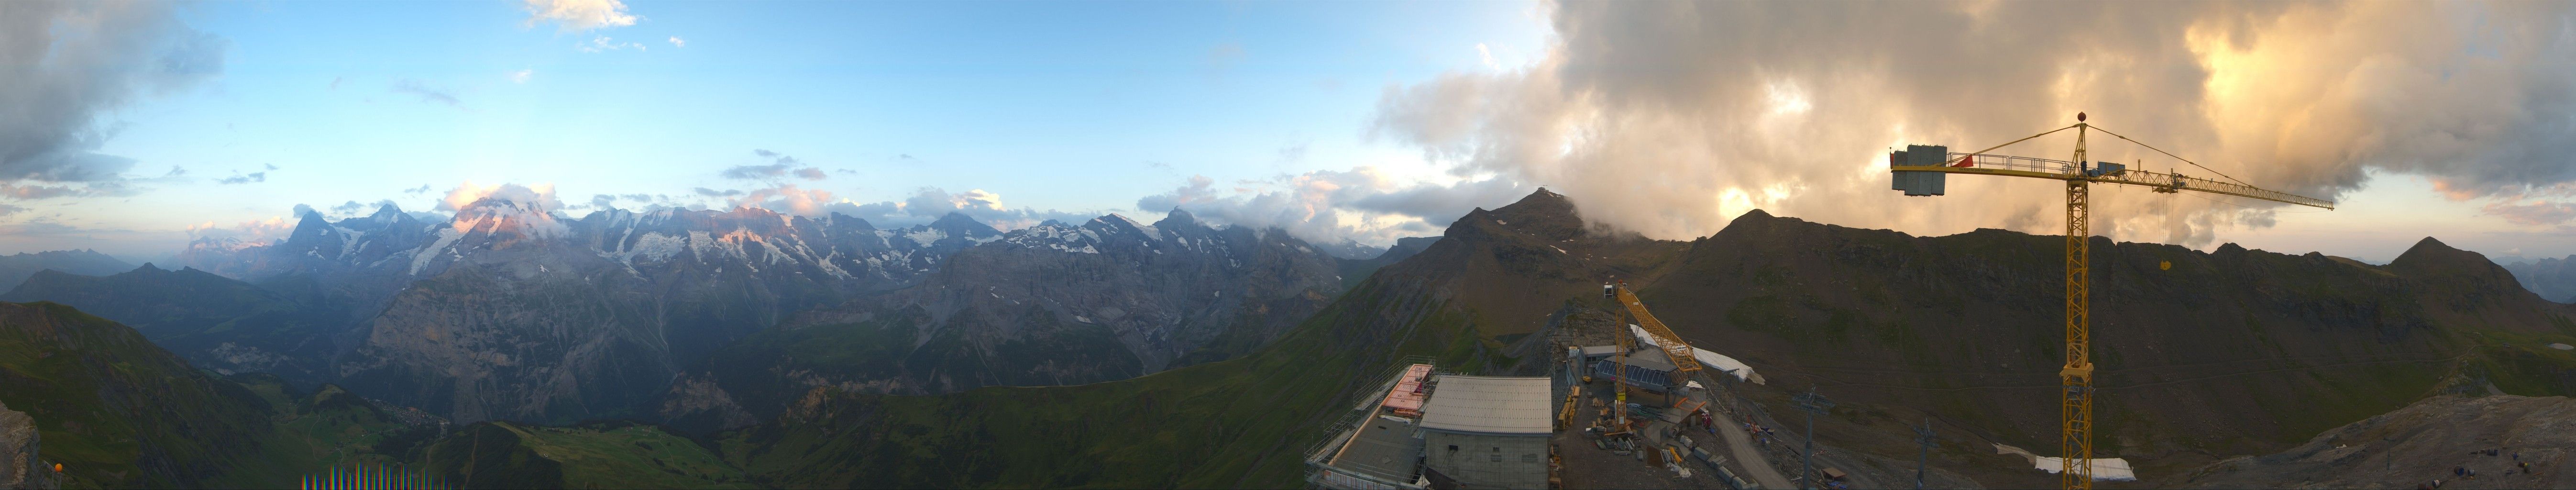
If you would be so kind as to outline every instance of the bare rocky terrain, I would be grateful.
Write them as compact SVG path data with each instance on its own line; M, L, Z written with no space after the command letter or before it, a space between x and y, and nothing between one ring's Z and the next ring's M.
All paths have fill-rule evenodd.
M2443 489L2538 488L2576 488L2576 473L2565 466L2576 463L2576 399L2560 396L2538 397L2499 395L2473 397L2449 395L2422 400L2400 410L2327 431L2303 445L2277 454L2231 458L2205 467L2178 486L2190 488L2411 488L2440 478ZM2453 477L2453 466L2476 471L2476 479ZM2527 473L2516 463L2530 463Z

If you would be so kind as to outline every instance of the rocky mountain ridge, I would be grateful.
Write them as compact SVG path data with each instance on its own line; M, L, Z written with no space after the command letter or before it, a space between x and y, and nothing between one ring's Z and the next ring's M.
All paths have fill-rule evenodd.
M0 255L0 291L5 291L15 287L39 271L54 270L77 275L104 276L132 269L132 265L93 250L65 250L28 253L24 252L8 255Z
M26 414L42 434L42 457L67 466L65 487L205 487L237 469L263 466L257 451L271 436L266 403L237 384L203 374L126 327L57 304L0 302L0 403Z
M39 272L19 287L0 294L0 301L50 301L81 308L85 312L118 321L199 367L220 373L267 372L308 389L329 379L328 366L344 336L338 330L349 315L336 307L195 269L165 270L150 263L130 271L102 277L82 276L53 271Z
M710 355L710 363L749 369L689 371L658 407L686 431L714 439L703 448L617 427L554 430L486 424L436 444L440 471L545 467L608 464L596 449L640 443L635 471L675 471L777 487L1285 486L1297 482L1304 450L1404 355L1427 355L1464 374L1543 374L1549 338L1574 313L1600 317L1599 281L1624 278L1686 339L1753 364L1772 385L1734 385L1748 405L1785 415L1787 391L1812 386L1841 403L1816 421L1829 456L1857 452L1911 461L1913 424L1936 419L1944 442L1933 463L2003 488L2048 484L2021 459L1953 448L1998 443L2043 448L2053 426L2053 335L2062 328L2060 238L1990 230L1928 238L1750 213L1714 236L1687 242L1654 240L1590 227L1569 199L1543 190L1507 207L1469 212L1437 239L1367 276L1269 340L1207 362L1181 353L1160 373L1065 386L985 386L932 395L897 395L897 382L921 387L1010 371L1056 384L1182 345L1127 340L1186 340L1199 324L1145 318L1243 317L1262 306L1279 312L1296 291L1209 290L1194 280L1233 273L1235 284L1344 284L1324 252L1259 230L1224 229L1184 241L1196 229L1170 217L1150 225L1115 216L1006 234L960 252L916 286L788 315L784 323ZM2279 453L2339 424L2370 418L2431 394L2473 389L2535 397L2576 393L2576 359L2545 344L2576 341L2576 310L2538 299L2486 258L2428 239L2384 267L2316 254L2284 255L2228 245L2211 252L2095 239L2099 446L2106 456L2131 457L2148 485L2176 485L2225 455ZM559 418L614 409L586 390L645 386L659 334L625 261L557 250L557 240L524 242L457 263L393 300L411 321L371 323L372 339L430 339L414 344L372 344L368 357L398 361L361 370L421 401L461 393L498 403L451 407ZM482 373L419 373L420 366L481 365ZM1187 352L1232 349L1224 333ZM1103 304L1138 323L1113 325ZM444 380L445 396L410 379Z
M680 365L694 365L714 349L801 311L918 283L957 251L1000 238L1000 232L958 213L905 229L878 230L864 220L838 215L810 219L758 209L633 212L610 209L572 219L534 204L493 196L465 205L445 222L424 221L389 204L366 216L335 220L307 212L288 236L263 244L201 239L180 255L186 267L238 279L224 293L271 315L238 328L217 326L246 312L220 306L189 313L166 299L190 295L170 288L196 283L74 285L75 279L18 294L14 299L71 301L156 332L178 322L191 334L171 347L220 370L275 370L302 386L331 380L362 392L471 421L495 418L542 421L634 414L627 408L660 391ZM275 334L281 325L306 339L291 345Z
M1318 424L1356 387L1341 383L1387 367L1393 353L1435 353L1444 367L1469 373L1530 374L1531 343L1573 311L1607 309L1597 298L1600 280L1627 278L1662 319L1695 344L1740 358L1767 375L1773 386L1739 385L1754 406L1789 415L1788 392L1814 386L1842 404L1817 422L1823 441L1843 452L1910 461L1916 450L1909 425L1937 419L1944 443L1981 451L1936 453L1936 463L1997 487L2041 486L2054 482L2016 457L1992 455L1990 442L2044 448L2056 429L2052 389L2062 320L2062 238L1989 230L1934 238L1842 227L1753 212L1714 236L1688 242L1657 241L1591 230L1563 197L1540 192L1508 207L1470 212L1421 253L1383 269L1270 346L1247 356L1109 383L1053 388L987 388L924 398L829 386L810 391L779 418L732 435L757 480L786 487L891 482L929 486L1175 486L1285 485L1297 478L1297 430L1272 425ZM2130 457L2149 481L2173 484L2218 454L2259 454L2283 450L2324 429L2386 412L2466 380L2486 379L2507 393L2538 396L2576 393L2576 362L2541 345L2576 338L2575 311L2537 299L2483 258L2429 239L2386 267L2320 255L2284 255L2224 245L2214 252L2095 239L2095 361L2101 365L2097 440L2105 456ZM1174 426L1223 428L1204 437L1162 430ZM921 465L919 455L987 455ZM1013 434L1006 442L977 434Z
M1337 259L1279 230L1210 226L1177 209L1151 226L1113 213L1077 225L1050 221L952 255L946 265L917 286L808 313L718 353L705 367L677 381L663 407L665 417L696 427L739 426L774 414L815 385L885 393L934 394L994 385L1068 385L1123 379L1179 365L1225 359L1262 345L1342 292Z

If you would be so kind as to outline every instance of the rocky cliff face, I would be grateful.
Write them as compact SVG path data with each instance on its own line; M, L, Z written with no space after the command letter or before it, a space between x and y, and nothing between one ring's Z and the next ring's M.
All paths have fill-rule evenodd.
M352 390L402 405L419 406L465 423L493 419L563 421L612 416L664 383L673 371L668 326L652 315L653 297L631 291L639 285L619 265L597 257L543 250L560 243L540 242L497 253L478 254L402 291L364 328L361 344L334 367L339 383Z
M1122 379L1179 365L1225 359L1252 350L1313 313L1342 290L1334 257L1276 230L1210 227L1176 210L1151 226L1112 214L1077 225L1053 222L1009 233L997 240L958 253L919 286L798 317L779 330L757 334L713 357L706 368L677 382L664 408L666 416L747 423L746 414L771 414L812 386L837 386L887 393L942 393L993 385L1068 385Z
M381 312L363 324L360 343L335 369L344 386L404 405L423 406L464 422L498 419L567 422L580 419L639 415L629 409L667 386L678 365L697 363L709 351L803 309L915 280L949 251L993 237L991 229L952 220L898 234L880 232L859 219L806 219L757 210L637 213L605 211L571 223L509 202L483 202L468 207L412 260L407 273L428 274L392 297Z
M2426 399L2392 412L2342 426L2279 453L2233 457L2193 471L2186 479L2161 485L2174 488L2396 488L2444 480L2443 488L2576 488L2576 448L2576 402L2566 397L2483 396L2471 397L2452 395ZM2454 466L2474 470L2479 478L2473 480L2452 476ZM2485 455L2486 450L2498 450L2496 457Z
M41 457L41 436L32 418L25 413L11 410L4 403L0 403L0 489L19 489L52 488L52 470L43 464Z

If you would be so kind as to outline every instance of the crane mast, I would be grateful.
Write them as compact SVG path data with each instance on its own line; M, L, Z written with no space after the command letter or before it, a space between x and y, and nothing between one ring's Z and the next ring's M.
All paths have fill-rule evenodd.
M2088 490L2091 486L2092 379L2093 365L2089 361L2089 180L2069 179L2065 183L2067 192L2066 277L2065 287L2066 317L2065 365L2061 370L2061 488ZM2086 162L2084 135L2087 129L2079 123L2073 161Z
M1945 177L1950 174L1974 174L2063 180L2066 187L2065 363L2061 370L2061 486L2066 489L2090 489L2092 480L2092 420L2094 364L2090 362L2089 305L2089 190L2092 183L2144 186L2162 194L2189 191L2244 197L2333 210L2334 201L2259 188L2252 185L2136 169L2109 162L2088 162L2086 142L2087 133L2096 131L2134 143L2197 167L2197 163L2083 122L2086 115L2079 113L2075 124L1970 153L1949 153L1946 147L1917 145L1890 155L1893 188L1913 197L1945 195ZM2071 161L1990 154L1986 152L2068 129L2076 130L2076 145Z

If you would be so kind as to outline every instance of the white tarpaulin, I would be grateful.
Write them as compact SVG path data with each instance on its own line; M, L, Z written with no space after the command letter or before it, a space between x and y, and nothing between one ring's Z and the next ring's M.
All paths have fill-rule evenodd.
M2099 458L2091 460L2093 480L2120 481L2133 481L2137 480L2129 463L2121 458ZM2063 464L2060 457L2034 457L2034 467L2054 474L2061 470Z
M2092 466L2092 476L2094 480L2121 481L2136 481L2136 477L2130 463L2121 458L2097 458L2089 461ZM2061 471L2064 465L2062 458L2039 456L2017 447L1996 443L1997 454L2014 454L2030 459L2035 469L2043 470L2053 474Z
M1693 347L1695 359L1704 366L1725 371L1740 379L1757 384L1766 384L1766 380L1758 374L1748 365L1730 357L1707 350ZM1645 344L1660 347L1654 340L1652 335L1647 334L1640 326L1630 324L1633 335Z

